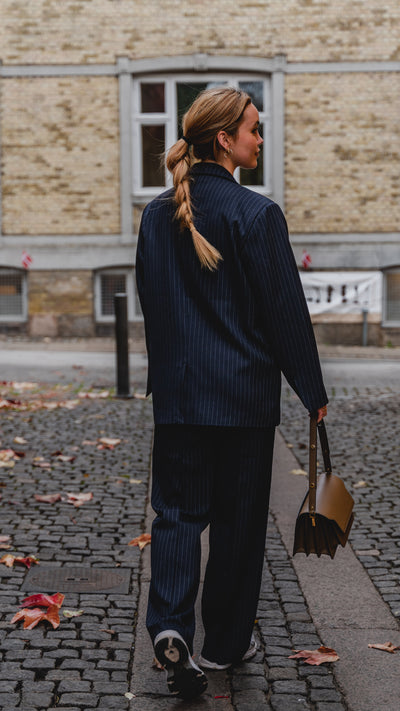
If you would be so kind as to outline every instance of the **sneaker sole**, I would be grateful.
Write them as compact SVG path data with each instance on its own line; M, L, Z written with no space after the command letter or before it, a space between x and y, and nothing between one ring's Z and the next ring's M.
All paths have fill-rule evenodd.
M176 697L186 700L192 699L203 693L206 689L208 684L207 679L203 672L191 664L187 647L184 641L177 636L161 638L155 645L155 654L157 659L165 668L167 672L167 683L170 693ZM165 653L172 645L175 649L176 660L172 660Z

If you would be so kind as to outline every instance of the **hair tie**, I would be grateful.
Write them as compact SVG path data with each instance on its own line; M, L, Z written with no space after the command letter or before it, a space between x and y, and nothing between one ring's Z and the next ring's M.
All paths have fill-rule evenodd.
M192 143L187 137L183 135L182 138L187 144L189 147Z

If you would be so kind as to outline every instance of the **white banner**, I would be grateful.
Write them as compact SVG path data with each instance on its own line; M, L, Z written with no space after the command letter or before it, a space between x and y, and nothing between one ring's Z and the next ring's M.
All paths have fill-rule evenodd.
M382 307L382 272L318 272L304 270L300 274L310 314L331 313L361 313L364 309L371 313L381 313Z

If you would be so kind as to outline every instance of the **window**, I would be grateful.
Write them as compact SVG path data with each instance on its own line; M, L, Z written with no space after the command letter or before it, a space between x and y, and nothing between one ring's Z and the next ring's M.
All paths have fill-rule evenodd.
M27 316L26 282L25 273L21 270L16 270L9 268L2 268L0 271L0 321L19 321L26 320Z
M389 325L400 324L400 267L399 269L387 271L385 277L385 293L384 316L384 320L388 326Z
M164 188L172 185L171 177L164 165L163 155L181 134L181 122L183 115L200 91L219 85L235 86L247 92L260 113L260 133L264 139L264 144L256 170L238 170L235 176L240 183L265 194L271 193L270 146L271 142L270 99L270 79L248 75L239 77L231 75L207 74L196 73L196 75L180 75L173 77L153 77L135 78L133 82L133 189L135 198L149 199Z
M128 321L138 320L142 318L140 304L136 289L134 277L134 270L129 268L111 268L98 271L95 277L95 303L96 321L101 322L114 322L114 295L118 293L127 293L128 317Z

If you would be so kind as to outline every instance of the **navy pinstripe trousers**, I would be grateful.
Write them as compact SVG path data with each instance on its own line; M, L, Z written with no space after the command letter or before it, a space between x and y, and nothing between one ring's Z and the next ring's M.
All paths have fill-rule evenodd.
M157 515L153 523L151 554L152 573L147 614L147 625L152 641L162 630L173 629L182 634L192 653L195 624L194 607L199 587L201 551L200 534L210 523L209 552L202 597L202 615L205 632L202 654L205 658L222 664L239 661L248 648L256 614L263 565L271 476L274 428L229 427L182 425L155 425L153 464L152 505Z

